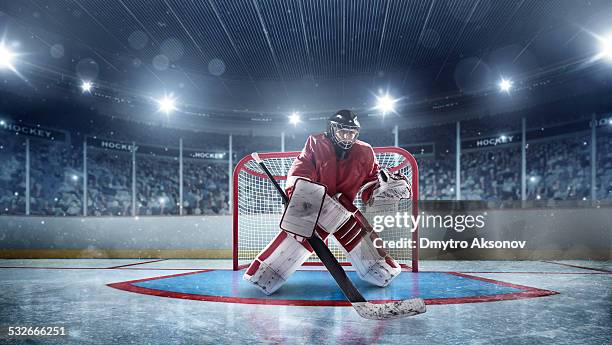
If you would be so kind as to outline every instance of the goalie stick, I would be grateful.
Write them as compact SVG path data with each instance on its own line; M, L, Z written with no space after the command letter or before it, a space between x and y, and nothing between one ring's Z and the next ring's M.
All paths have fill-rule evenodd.
M360 316L367 319L380 320L399 318L420 314L426 312L426 307L424 301L419 298L383 303L372 303L367 301L354 285L348 277L346 273L325 243L316 234L311 237L306 239L334 279L348 300ZM289 200L287 196L256 151L251 156L259 165L273 184L283 200L283 204L287 205Z

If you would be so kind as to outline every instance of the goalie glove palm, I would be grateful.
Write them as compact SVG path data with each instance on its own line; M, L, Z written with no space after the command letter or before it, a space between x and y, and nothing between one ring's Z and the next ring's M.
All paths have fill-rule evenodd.
M369 201L371 203L377 200L393 200L410 199L412 195L410 186L408 183L407 179L404 175L397 173L391 174L383 169L379 171L378 180L378 186L375 188Z

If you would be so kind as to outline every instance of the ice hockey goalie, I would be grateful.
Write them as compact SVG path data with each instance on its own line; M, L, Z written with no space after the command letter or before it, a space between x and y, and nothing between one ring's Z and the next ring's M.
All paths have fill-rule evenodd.
M411 197L406 179L398 175L392 175L380 170L372 146L357 139L360 131L360 125L355 113L349 110L340 110L329 118L326 132L309 136L302 151L289 170L286 191L291 196L295 182L299 177L327 186L327 192L315 234L325 240L330 234L342 249L361 279L377 286L386 287L401 271L400 267L384 250L375 248L372 241L378 237L366 224L365 218L352 203L360 191L364 203L371 205L378 199L390 201ZM313 250L304 238L281 231L278 235L267 245L251 264L244 275L244 279L258 287L266 294L273 294L311 255Z

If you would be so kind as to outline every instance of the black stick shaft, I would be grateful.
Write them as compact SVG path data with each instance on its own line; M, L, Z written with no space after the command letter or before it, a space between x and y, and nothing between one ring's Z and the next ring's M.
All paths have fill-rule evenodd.
M339 286L347 298L351 302L367 302L367 301L354 285L347 275L340 264L325 243L315 234L311 238L307 239L309 243Z
M259 162L258 163L268 177L269 179L273 184L276 189L283 200L283 204L288 204L289 200L285 192L276 180L263 161Z
M354 285L340 264L325 243L316 234L307 240L317 255L323 263L350 302L368 302ZM258 163L273 184L283 200L283 204L287 205L289 200L285 192L268 169L264 162L262 161Z

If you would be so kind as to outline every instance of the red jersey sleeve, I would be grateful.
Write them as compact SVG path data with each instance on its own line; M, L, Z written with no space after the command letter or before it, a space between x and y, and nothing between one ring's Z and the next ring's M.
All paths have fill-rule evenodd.
M309 136L301 152L294 161L288 173L288 180L286 192L290 197L293 189L294 179L291 177L303 177L315 182L317 176L315 160L315 149L314 147L315 141L313 137Z

